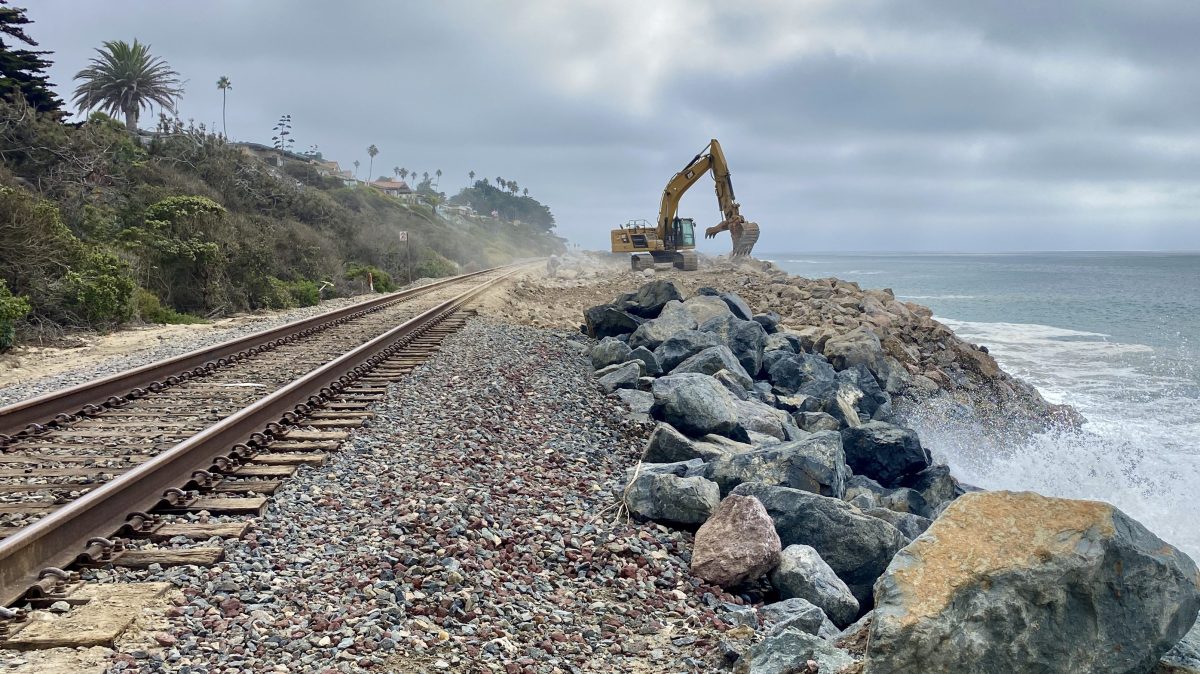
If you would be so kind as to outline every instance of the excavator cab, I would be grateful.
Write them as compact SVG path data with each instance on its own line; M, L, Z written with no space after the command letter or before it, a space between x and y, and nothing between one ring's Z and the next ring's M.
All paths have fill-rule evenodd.
M690 248L695 246L695 226L693 218L680 218L676 217L673 222L671 230L671 238L676 247L685 248Z

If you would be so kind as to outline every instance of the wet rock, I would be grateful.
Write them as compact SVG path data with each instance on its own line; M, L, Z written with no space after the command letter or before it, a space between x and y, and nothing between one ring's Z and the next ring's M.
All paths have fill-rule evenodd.
M649 376L657 377L663 374L663 370L656 355L649 349L643 346L639 346L627 354L625 360L636 360L641 361L644 365L644 373Z
M945 504L968 492L951 474L949 467L943 464L935 464L902 481L903 486L911 488L920 492L931 512L936 511Z
M688 436L695 437L711 434L716 434L735 438L739 431L744 434L738 423L735 400L720 383L707 375L695 373L675 373L655 380L652 390L655 400L651 416L668 423Z
M664 372L669 372L686 359L708 348L722 345L720 338L714 334L701 332L697 330L685 330L671 336L656 348L654 352Z
M636 516L661 522L688 525L700 525L711 516L720 503L720 494L716 484L701 477L681 477L671 474L646 473L638 476L627 488L623 496L624 502L630 513Z
M887 490L879 499L880 507L887 509L900 514L912 514L924 518L932 519L932 513L921 493L911 489L901 487Z
M922 447L919 439L914 431L884 422L873 421L854 428L848 428L842 431L843 445L848 464L855 473L867 476L887 487L897 487L904 479L917 474L931 464L930 454Z
M798 426L803 430L814 433L822 431L840 431L842 424L835 417L823 412L798 412L793 417Z
M804 385L812 381L831 382L835 381L837 373L825 358L818 354L797 353L782 357L774 361L767 373L768 379L780 394L793 394L801 390Z
M767 335L762 327L756 322L739 319L732 315L724 315L707 320L699 325L699 330L717 335L721 340L733 353L747 373L754 374L758 373L762 366Z
M727 454L727 450L703 442L693 441L669 425L659 423L649 437L642 460L651 463L665 463L700 459L704 461L709 461Z
M897 529L883 521L863 514L856 508L840 500L797 489L748 482L738 486L731 494L757 497L761 501L774 522L783 545L805 544L812 547L847 585L863 608L870 608L872 585L883 572L892 558L909 541Z
M761 314L757 314L752 317L753 320L761 325L768 334L773 334L778 331L779 325L782 319L778 313L770 311Z
M837 625L844 626L854 621L861 607L848 587L811 546L798 544L786 546L781 553L779 565L770 573L770 580L784 598L801 598L818 607Z
M627 344L613 337L605 337L592 348L590 356L593 368L597 370L629 360L631 349Z
M639 327L643 320L624 311L611 304L593 306L585 311L585 322L589 335L595 338L614 337L631 333Z
M830 338L825 342L822 351L836 370L844 370L859 365L865 366L877 379L886 380L888 373L884 352L878 336L873 332L864 328L859 328L845 334Z
M611 393L618 389L631 389L636 388L643 366L638 362L627 362L615 367L615 369L598 377L597 381L606 393Z
M646 318L657 318L665 305L671 301L683 301L683 294L673 280L657 279L639 287L636 292L623 296L617 303L621 308L634 315Z
M658 317L644 322L632 333L629 339L629 344L631 348L643 347L653 350L669 338L679 332L696 329L697 323L681 302L671 301L666 303Z
M1198 621L1183 639L1174 646L1162 659L1153 674L1200 674L1200 621Z
M884 507L874 507L872 508L861 508L864 514L883 520L895 527L910 540L914 540L928 529L933 521L925 517L907 512L900 512Z
M1200 610L1200 574L1191 559L1112 506L1104 503L1043 497L1034 493L982 492L963 496L953 502L927 532L898 554L877 585L877 605L867 657L867 674L1030 671L1111 674L1149 671L1191 628Z
M810 671L835 674L854 664L855 660L850 655L821 638L795 629L786 629L769 636L752 647L736 664L733 671L737 674L803 674ZM813 661L816 669L808 669L808 661Z
M683 303L695 320L698 325L716 317L725 316L733 316L725 302L718 297L699 295L688 299Z
M854 385L862 394L856 405L856 411L861 421L875 420L890 421L893 416L891 399L888 393L884 392L876 379L864 365L856 365L838 373L837 377L839 381Z
M842 452L840 436L832 432L823 432L802 440L779 444L763 449L714 458L705 467L705 475L719 485L723 494L728 493L744 482L758 482L769 485L790 487L837 498L842 498L848 473Z
M816 636L828 618L820 608L802 598L794 597L789 598L763 606L760 610L760 616L773 632L791 628Z
M761 503L753 497L729 496L722 501L716 511L697 531L692 556L692 573L697 577L722 587L730 588L762 576L777 564L781 547L780 541L772 521Z
M688 358L675 367L671 372L672 374L687 373L695 373L707 375L713 375L722 370L729 372L742 386L744 390L753 387L753 380L739 362L730 349L726 346L721 345L706 349Z

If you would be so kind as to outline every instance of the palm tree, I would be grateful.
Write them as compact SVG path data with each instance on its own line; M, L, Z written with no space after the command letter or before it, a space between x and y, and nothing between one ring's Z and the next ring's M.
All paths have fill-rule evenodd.
M473 184L474 180L476 173L472 170L470 171L469 172L469 179Z
M442 170L440 169L436 169L435 174L438 180L437 181L437 185L441 186L440 185L440 178L443 174Z
M222 93L222 114L223 134L228 138L226 120L226 100L227 90L231 89L231 80L226 76L221 76L217 82L217 87Z
M409 170L405 168L401 168L399 172L399 174L402 180L406 179L409 174Z
M355 178L357 181L358 177L358 170L360 165L360 161L356 159L357 160L354 160L353 164L355 168Z
M528 197L529 193L529 192L528 188L524 188L523 191L523 196Z
M99 109L114 115L124 115L127 128L135 132L141 109L156 103L168 110L175 112L175 99L183 93L178 75L163 59L150 55L148 44L143 44L135 39L132 45L123 41L107 41L96 52L100 55L91 59L89 67L78 72L74 79L82 81L74 93L74 101L81 110Z
M396 177L399 178L400 176L400 171L401 171L400 167L397 166L393 168L393 172Z
M368 177L372 174L373 168L373 159L379 154L379 150L373 143L366 149L370 159L368 173Z
M428 182L429 180L429 175L430 175L427 171L422 173L423 181L424 182Z

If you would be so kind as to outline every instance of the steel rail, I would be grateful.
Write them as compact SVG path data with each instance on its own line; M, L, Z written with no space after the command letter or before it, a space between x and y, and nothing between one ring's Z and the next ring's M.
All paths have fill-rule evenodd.
M319 367L124 474L103 485L0 542L0 607L17 602L38 580L42 569L69 566L92 538L120 531L130 513L148 511L161 501L163 491L184 485L198 469L220 472L214 463L236 445L251 442L252 436L261 435L265 426L279 421L299 404L317 397L327 399L334 396L354 379L346 373L362 374L391 355L389 351L408 335L417 335L492 286L518 272L518 268L463 292Z
M499 267L448 278L416 288L407 289L232 340L165 359L106 377L38 396L0 408L0 447L4 445L5 436L15 436L28 430L31 425L54 425L54 419L75 414L89 406L101 407L139 388L148 387L169 377L190 371L238 354L248 349L346 318L359 312L372 310L422 294L437 288L504 268Z

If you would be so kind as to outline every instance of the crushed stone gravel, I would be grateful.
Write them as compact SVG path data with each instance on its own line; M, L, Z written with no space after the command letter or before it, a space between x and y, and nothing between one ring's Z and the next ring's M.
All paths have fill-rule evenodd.
M305 468L282 487L248 539L224 542L228 557L213 568L187 566L137 571L107 569L87 572L100 581L169 580L181 588L183 597L168 612L168 625L149 648L117 653L110 671L215 674L219 672L704 672L716 670L749 630L737 624L744 600L693 579L688 572L692 534L626 520L617 510L621 477L639 458L647 428L631 423L623 403L600 393L579 343L557 333L476 318L444 344L441 352L391 389L371 426L360 430L321 468Z

